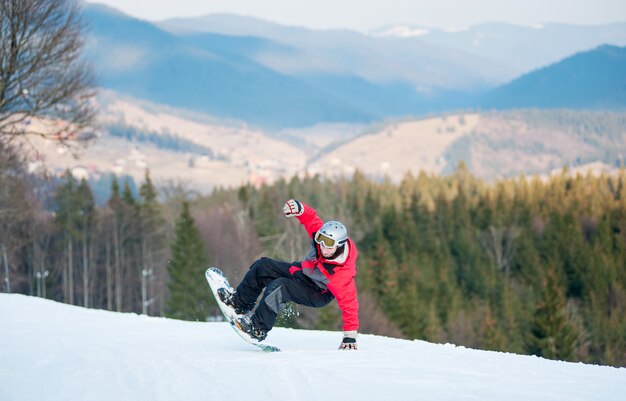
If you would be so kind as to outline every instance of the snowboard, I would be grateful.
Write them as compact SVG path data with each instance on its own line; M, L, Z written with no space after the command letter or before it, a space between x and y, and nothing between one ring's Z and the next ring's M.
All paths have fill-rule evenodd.
M232 288L223 272L215 267L211 267L206 270L205 275L207 281L220 309L223 313L224 317L233 329L242 339L266 352L276 352L281 351L279 347L253 339L236 325L234 321L238 316L233 309L222 302L217 293L218 288Z

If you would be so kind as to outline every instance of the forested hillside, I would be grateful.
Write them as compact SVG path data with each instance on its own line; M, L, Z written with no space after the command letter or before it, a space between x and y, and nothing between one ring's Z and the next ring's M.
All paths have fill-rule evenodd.
M283 198L295 196L315 205L324 219L336 218L345 221L360 250L359 270L360 298L368 311L362 318L367 331L379 332L391 323L406 337L461 344L477 348L536 354L555 359L589 361L620 365L626 364L626 290L626 191L624 170L617 176L569 176L566 172L547 181L525 178L503 181L488 185L474 177L461 165L453 175L446 177L428 176L406 177L400 185L368 181L358 174L350 181L325 182L317 178L294 180L258 190L249 187L240 189L238 197L255 223L259 235L271 243L264 247L269 255L289 259L295 254L289 244L295 234L302 235L275 212ZM337 308L318 315L318 321L339 327ZM213 196L211 202L233 195L225 192ZM376 311L381 308L388 321Z
M566 172L547 180L526 177L489 183L474 178L462 164L450 176L407 176L400 184L369 180L358 172L350 179L327 180L317 176L280 181L270 186L215 190L210 196L200 196L182 185L156 189L147 173L136 198L126 183L114 181L112 195L104 207L95 206L90 185L67 174L64 182L49 193L34 190L39 187L18 158L7 157L13 150L5 147L0 154L0 187L12 190L0 192L0 251L3 257L4 290L35 295L88 307L201 320L216 313L208 291L202 296L204 265L195 266L190 260L221 266L236 284L253 261L262 255L294 261L304 257L310 242L295 220L283 218L280 207L287 198L295 197L315 207L322 218L343 220L359 249L358 280L362 332L446 342L478 348L535 354L557 359L626 366L626 171L610 176L571 176ZM306 328L340 328L340 315L335 303L320 311L288 308L281 324Z
M626 67L626 47L604 45L588 51L577 53L559 62L531 72L495 89L485 96L481 103L481 107L502 109L513 108L527 108L531 107L544 108L596 109L601 110L623 110L626 105L626 97L625 93L626 83L623 72Z

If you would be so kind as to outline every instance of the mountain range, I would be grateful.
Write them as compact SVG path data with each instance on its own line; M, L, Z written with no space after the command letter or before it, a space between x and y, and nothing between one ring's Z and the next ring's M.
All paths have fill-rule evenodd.
M321 123L370 123L390 118L481 107L498 108L517 104L508 97L512 86L516 93L524 92L528 74L544 74L557 90L563 77L560 73L533 69L558 60L566 51L570 55L605 43L626 45L626 24L585 27L551 24L541 28L521 27L503 24L486 24L455 32L429 31L418 36L402 36L389 29L365 34L346 30L321 31L280 25L247 17L219 14L198 18L168 20L157 24L135 19L113 9L98 5L84 5L84 12L89 31L85 56L95 64L100 86L139 99L202 113L226 120L237 120L268 130L295 127L306 127ZM585 102L584 95L576 107L623 106L622 98L612 92L622 88L610 82L620 78L621 59L608 57L590 64L575 84L585 90L591 76L598 76L598 69L613 70L618 72L605 78L603 85L612 91L606 95L614 100ZM552 107L565 106L571 96L555 92ZM535 79L535 91L542 92L541 79ZM527 107L542 107L540 103L529 102ZM606 47L595 50L606 53Z
M512 80L518 76L557 62L576 53L595 48L603 44L612 44L618 46L626 46L626 24L620 23L601 25L576 25L549 23L530 26L522 26L495 22L491 22L468 27L443 30L408 26L395 26L385 27L371 32L372 35L386 37L412 37L428 43L474 54L507 67L512 74L506 80Z
M32 171L44 165L61 174L66 168L108 190L110 173L141 181L147 167L160 186L181 181L202 192L248 182L258 185L301 174L350 175L357 169L375 180L388 177L397 182L407 173L450 174L462 160L475 176L488 180L525 174L545 175L566 166L579 171L610 171L624 164L626 123L626 48L618 46L626 37L624 24L589 27L566 26L522 27L490 23L454 32L396 27L365 33L336 30L318 31L225 14L150 24L103 6L85 5L84 12L89 31L85 55L95 66L101 89L97 98L101 138L74 158L53 143L33 139L41 155L28 166ZM524 63L498 55L497 46L511 47ZM530 41L536 42L538 51L534 53ZM561 58L563 50L573 53ZM484 39L470 45L470 39Z

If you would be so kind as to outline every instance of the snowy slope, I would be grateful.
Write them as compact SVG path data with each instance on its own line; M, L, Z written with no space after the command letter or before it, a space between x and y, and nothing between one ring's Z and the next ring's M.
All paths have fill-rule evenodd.
M360 351L336 351L341 335L335 332L304 331L278 328L270 333L267 341L281 346L284 352L267 354L244 342L224 323L196 323L86 309L21 295L0 294L0 400L258 400L355 400L439 400L511 401L516 400L624 400L626 396L626 369L551 361L533 357L473 350L460 347L364 335L359 338Z

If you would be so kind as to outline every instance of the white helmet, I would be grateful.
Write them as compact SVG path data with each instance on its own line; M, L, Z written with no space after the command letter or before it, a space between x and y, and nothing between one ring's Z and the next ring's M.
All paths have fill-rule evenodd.
M346 243L348 238L347 228L341 223L337 221L328 221L322 226L315 236L315 242L327 248L332 248L336 246L340 246Z

